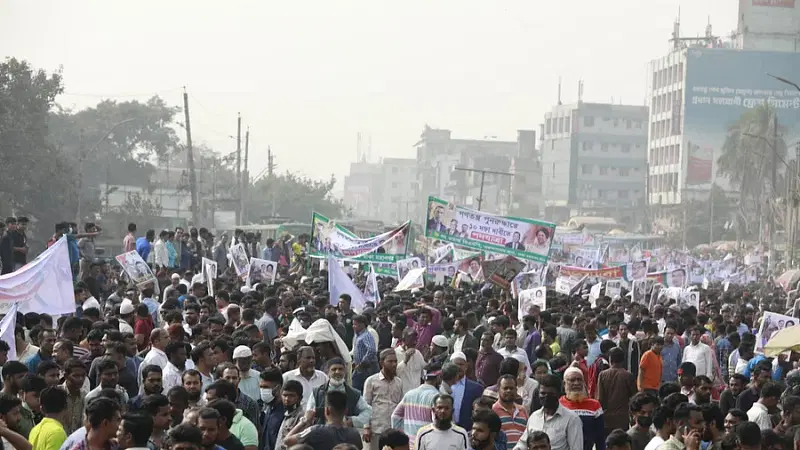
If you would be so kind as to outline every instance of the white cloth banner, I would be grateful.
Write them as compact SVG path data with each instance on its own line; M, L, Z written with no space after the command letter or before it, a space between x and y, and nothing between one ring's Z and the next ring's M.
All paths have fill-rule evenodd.
M18 303L18 310L23 313L34 312L55 315L74 314L76 309L71 268L70 264L66 237L63 237L32 261L19 270L12 273L0 276L0 313L7 313L14 303Z
M366 305L366 300L362 292L345 272L334 257L328 256L328 280L329 298L330 304L335 306L339 304L339 299L342 294L348 294L351 298L351 308L359 313L363 310Z
M376 305L380 302L380 294L378 285L377 280L377 275L375 271L374 266L370 263L370 271L368 276L367 276L363 293L366 300L371 301Z
M5 341L9 346L9 350L7 353L7 357L8 361L12 361L17 360L15 341L15 335L16 317L18 308L16 303L12 303L10 308L6 313L5 317L0 322L0 340Z
M422 267L410 269L404 277L400 281L396 287L395 286L394 292L397 292L415 289L424 287L424 274L427 268Z

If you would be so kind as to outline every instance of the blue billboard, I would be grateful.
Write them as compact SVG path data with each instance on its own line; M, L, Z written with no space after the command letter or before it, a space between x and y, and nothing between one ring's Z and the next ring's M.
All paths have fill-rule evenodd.
M688 160L687 165L686 184L709 184L716 178L717 160L721 156L728 131L733 127L742 127L749 116L744 115L764 104L777 111L780 137L787 145L800 139L800 91L767 75L770 74L800 83L800 53L731 50L727 49L693 48L687 50L686 74L683 99L684 103L683 143Z

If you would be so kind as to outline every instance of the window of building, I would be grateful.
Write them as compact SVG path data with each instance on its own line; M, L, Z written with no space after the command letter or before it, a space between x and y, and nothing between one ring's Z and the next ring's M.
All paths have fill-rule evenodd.
M606 197L606 193L604 190L600 189L598 189L597 192L597 198L600 199L605 199Z
M392 166L392 174L396 174L398 173L398 169L395 165L393 168Z
M547 118L546 121L546 133L549 134L551 133L552 118Z
M619 168L618 170L619 176L625 176L625 177L629 176L629 168Z
M397 189L399 185L397 182L393 182L392 184L392 188L395 189Z
M635 121L634 123L636 128L639 129L643 128L642 127L642 121Z
M632 121L629 119L627 119L625 120L626 124L626 128L629 129L632 127Z
M584 126L590 127L594 126L595 119L594 116L583 116Z
M583 141L582 144L582 150L585 151L591 151L593 145L591 141Z
M608 168L606 167L601 167L603 166L599 167L599 174L602 175L607 175L608 173Z
M571 131L570 125L571 119L570 117L565 117L564 123L565 123L564 127L564 131L568 133L572 132Z
M629 197L629 191L625 190L619 190L618 193L618 198L623 199L628 199Z
M615 118L614 117L613 122L614 127L618 127L619 125L619 119Z
M608 144L606 143L602 143L601 146L601 151L604 152L608 152Z
M630 153L631 149L631 145L629 144L623 144L622 143L621 148L622 153Z
M592 165L586 164L582 164L584 165L581 165L582 174L591 174L592 172Z

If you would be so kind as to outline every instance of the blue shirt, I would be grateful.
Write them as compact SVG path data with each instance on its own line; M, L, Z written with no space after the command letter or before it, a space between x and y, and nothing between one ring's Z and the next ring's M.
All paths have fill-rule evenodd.
M66 234L68 244L69 256L71 264L78 264L80 257L80 251L78 245L77 240L73 234Z
M662 349L661 355L663 364L662 377L662 382L674 382L678 380L677 371L682 361L682 353L680 345L674 338L670 345L665 344Z
M265 247L262 252L262 259L270 261L273 261L272 256L273 253L271 248L267 247Z
M462 377L457 383L451 386L452 394L454 400L453 421L458 422L460 418L460 412L462 401L463 401L466 383L465 381L466 377Z
M354 364L358 365L359 364L377 362L377 351L376 344L371 334L368 330L364 329L361 333L357 335L354 350Z
M146 237L141 237L136 240L136 251L146 263L151 251L151 245L149 241L148 241Z
M148 311L153 319L154 324L156 328L159 326L158 317L159 304L154 299L150 298L144 298L141 302L148 307Z
M43 359L40 351L27 360L26 364L30 373L35 374L39 364L43 361L52 360L52 357Z
M598 336L595 341L589 344L588 353L586 360L587 365L590 366L594 363L595 359L600 355L600 346L602 341Z
M168 240L164 243L167 250L168 256L168 264L170 268L177 267L177 251L171 241Z

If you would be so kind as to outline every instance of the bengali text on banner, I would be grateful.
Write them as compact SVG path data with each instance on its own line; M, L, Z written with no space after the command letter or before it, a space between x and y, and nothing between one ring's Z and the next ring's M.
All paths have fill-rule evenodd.
M459 206L441 199L430 196L428 203L426 229L426 236L432 238L480 250L514 256L521 259L547 262L556 224L538 220L493 215Z

